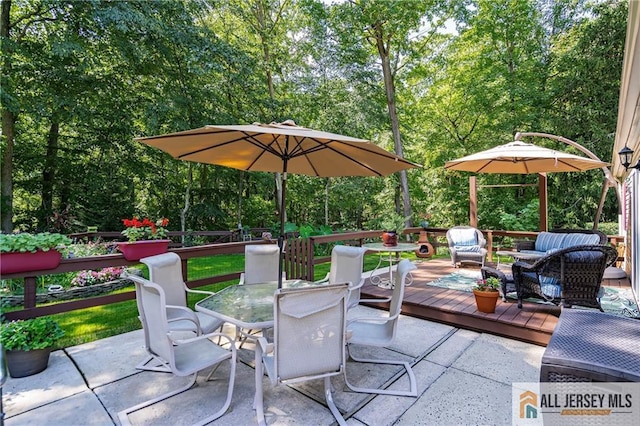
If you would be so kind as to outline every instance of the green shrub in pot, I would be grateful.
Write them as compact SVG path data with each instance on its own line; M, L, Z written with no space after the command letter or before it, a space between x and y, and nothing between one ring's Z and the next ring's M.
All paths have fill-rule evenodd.
M43 371L48 365L50 353L59 338L63 336L64 332L55 321L47 317L40 317L26 320L18 320L0 323L0 344L6 352L7 365L11 377L17 378L29 376Z
M0 343L7 351L12 350L18 350L25 351L49 348L53 347L58 340L64 335L64 331L60 327L57 322L48 317L40 317L31 319L6 322L0 323Z

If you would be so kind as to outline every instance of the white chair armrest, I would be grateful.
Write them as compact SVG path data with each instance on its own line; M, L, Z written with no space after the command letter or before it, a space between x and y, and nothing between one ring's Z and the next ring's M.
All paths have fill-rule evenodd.
M200 330L200 323L198 318L196 314L190 309L186 307L173 305L166 305L167 313L171 315L171 318L168 318L168 323L177 321L186 320L194 322Z
M364 323L381 324L385 323L389 321L389 317L356 317L358 318L349 319L347 322L347 327L352 324L355 323Z
M329 277L330 273L326 273L328 274L323 278L319 280L314 282L315 283L317 284L327 282L329 281Z
M186 290L188 293L203 294L209 296L213 295L216 293L214 292L199 290L191 289L187 287Z
M384 297L386 298L382 298L364 299L360 299L360 303L364 302L367 303L382 303L389 302L391 301L391 297Z
M234 344L234 340L227 335L223 333L219 332L214 332L212 333L204 334L192 338L176 340L175 343L180 344L184 344L205 339L218 338L226 339L229 344L229 347L232 352L236 352L236 348Z
M274 350L274 345L273 343L269 343L266 338L262 337L258 337L257 341L261 348L262 352L263 353L267 353L265 354L272 353Z

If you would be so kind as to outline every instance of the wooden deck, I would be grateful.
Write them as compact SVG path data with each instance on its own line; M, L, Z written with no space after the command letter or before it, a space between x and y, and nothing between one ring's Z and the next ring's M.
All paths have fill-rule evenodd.
M495 313L488 314L477 311L473 294L469 292L465 292L430 286L427 283L455 271L448 259L434 259L415 264L419 267L413 271L413 285L406 287L402 310L403 314L447 324L461 328L498 335L540 345L546 346L557 323L561 308L554 306L525 302L522 309L518 309L515 301L509 300L505 303L499 298ZM362 297L390 297L391 291L372 285L367 278L362 290ZM629 286L629 280L607 280L602 284L616 286ZM469 265L462 268L479 271L479 266Z

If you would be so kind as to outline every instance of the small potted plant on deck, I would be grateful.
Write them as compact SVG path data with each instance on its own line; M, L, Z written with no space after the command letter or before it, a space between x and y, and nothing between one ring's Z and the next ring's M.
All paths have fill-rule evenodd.
M117 243L119 249L127 260L134 261L145 257L163 253L167 251L170 240L167 237L167 231L165 227L168 223L168 218L161 218L154 222L147 218L141 220L136 217L129 219L122 219L126 229L121 232L129 240L126 242L121 242Z
M39 373L47 367L50 353L58 339L63 336L64 332L54 320L48 317L39 317L31 319L6 322L0 323L0 344L5 348L8 369L11 376L15 378L28 376Z
M491 313L495 312L495 309L499 295L499 290L501 283L499 279L495 277L489 277L489 278L477 280L476 284L473 288L473 291L475 298L478 311L486 313Z
M62 256L61 249L72 242L68 237L58 233L43 232L35 234L26 233L4 234L0 234L0 274L8 274L32 270L43 270L56 268L59 264Z
M383 231L382 235L383 245L389 247L397 246L397 238L400 233L405 229L405 225L406 219L401 215L397 213L393 213L383 219L382 219L380 223L380 227Z

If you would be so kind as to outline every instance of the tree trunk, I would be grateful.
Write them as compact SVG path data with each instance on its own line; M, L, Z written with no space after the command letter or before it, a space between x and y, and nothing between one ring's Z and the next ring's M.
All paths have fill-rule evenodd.
M384 31L381 23L377 22L374 26L375 39L378 52L381 59L384 84L387 99L387 103L393 138L395 151L398 156L404 158L402 143L395 99L395 89L392 70L391 69L390 59L388 46L384 43ZM411 209L406 169L399 172L402 195L402 207L403 215L408 218L406 221L406 227L412 226L411 213Z
M2 169L0 179L1 192L0 203L0 207L1 227L3 232L10 233L13 231L13 195L12 166L14 146L16 115L11 111L7 105L3 103L1 114L2 137L5 139L4 144L5 148L2 154ZM5 0L1 2L0 17L0 36L5 40L9 40L10 30L9 32L10 18L11 0ZM2 46L3 65L2 80L3 89L7 91L5 76L10 74L11 66L11 56L8 51L10 43L4 42Z
M59 145L59 123L53 122L50 127L47 143L47 148L43 172L42 171L41 218L40 229L48 229L48 220L53 216L53 194L57 163L57 156Z

